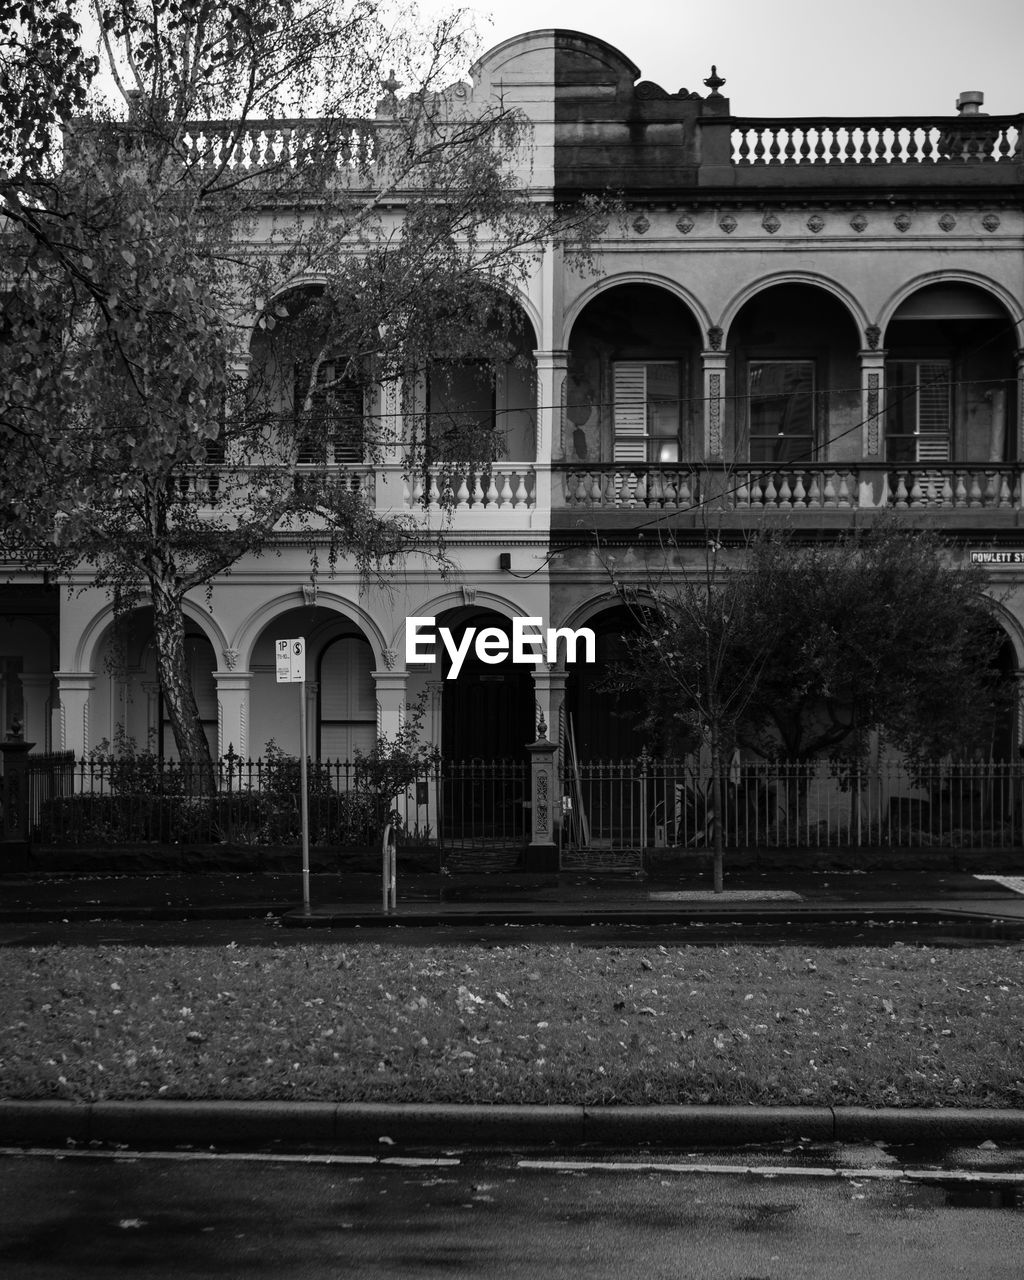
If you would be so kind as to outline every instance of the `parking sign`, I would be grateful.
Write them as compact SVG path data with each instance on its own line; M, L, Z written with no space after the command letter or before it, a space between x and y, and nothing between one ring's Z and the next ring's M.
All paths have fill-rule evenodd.
M284 639L276 641L276 679L278 683L305 682L305 645L304 638L300 638Z

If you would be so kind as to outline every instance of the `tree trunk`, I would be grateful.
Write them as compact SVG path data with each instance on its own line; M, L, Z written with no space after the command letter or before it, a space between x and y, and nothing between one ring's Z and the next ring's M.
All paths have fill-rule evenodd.
M712 790L713 888L715 893L721 893L723 889L724 838L723 807L724 796L722 754L718 733L713 731L711 738L711 780Z
M157 579L151 579L158 674L164 703L180 759L190 775L192 790L206 794L213 790L213 766L207 738L201 722L186 655L184 616L180 597Z

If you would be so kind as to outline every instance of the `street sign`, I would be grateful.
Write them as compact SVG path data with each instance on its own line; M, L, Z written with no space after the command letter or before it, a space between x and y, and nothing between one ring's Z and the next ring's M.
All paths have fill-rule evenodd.
M283 639L276 642L276 683L305 682L305 645L304 638Z

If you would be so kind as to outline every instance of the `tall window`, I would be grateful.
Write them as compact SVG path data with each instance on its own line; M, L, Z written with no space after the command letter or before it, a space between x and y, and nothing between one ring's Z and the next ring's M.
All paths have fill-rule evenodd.
M678 361L617 361L613 366L614 433L613 456L615 461L634 462L675 463L680 461L680 386L680 365Z
M335 640L324 649L319 666L319 758L323 760L351 760L356 748L365 753L371 750L376 740L376 694L372 676L373 660L370 644L361 637L349 636Z
M806 462L814 457L816 438L815 425L814 362L809 360L751 360L748 365L749 429L749 460L754 463L771 462Z
M310 367L302 364L296 365L293 398L298 463L359 463L363 462L364 428L364 387L344 359L324 360L318 368L315 388L310 389Z
M895 360L886 362L886 451L888 460L898 462L947 461L951 458L952 435L952 389L951 366L949 360Z

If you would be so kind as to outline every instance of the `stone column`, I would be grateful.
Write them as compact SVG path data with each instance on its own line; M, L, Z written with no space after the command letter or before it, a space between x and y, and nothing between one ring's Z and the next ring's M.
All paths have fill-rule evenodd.
M20 680L23 692L24 720L24 736L33 738L39 750L45 752L51 750L49 703L53 678L50 672L43 673L21 673Z
M89 749L89 706L91 695L95 687L95 674L91 672L57 671L55 675L58 683L59 715L60 729L56 745L58 750L71 750L77 759L83 757Z
M722 335L720 329L713 328L709 333L710 348L702 351L704 412L704 445L705 461L718 464L724 460L724 417L726 369L729 353L720 349Z
M538 740L527 747L531 758L531 838L526 854L526 869L530 871L558 871L558 833L560 822L560 791L558 769L558 746L540 730Z
M885 367L886 351L877 349L878 331L877 326L868 326L868 341L876 344L860 351L861 377L862 464L860 470L858 504L862 509L887 507L889 500L888 474L885 463Z
M378 736L394 737L405 720L408 672L404 670L379 670L372 673L375 684L377 705L377 728Z
M547 727L547 735L558 744L562 742L561 730L565 687L568 673L563 669L540 663L533 671L536 718L542 717Z
M249 706L252 671L216 671L215 675L218 703L218 755L224 756L230 747L240 759L248 759L250 754L249 733Z
M537 395L535 457L536 479L536 508L549 511L552 504L552 481L551 464L553 460L561 460L565 457L564 433L564 402L568 360L568 351L561 349L534 351L537 370Z
M1017 460L1024 460L1024 348L1017 350L1017 421L1016 425L1017 447Z
M861 417L863 424L862 455L866 461L881 463L885 456L884 422L885 414L885 367L886 351L875 349L860 350L861 374Z

